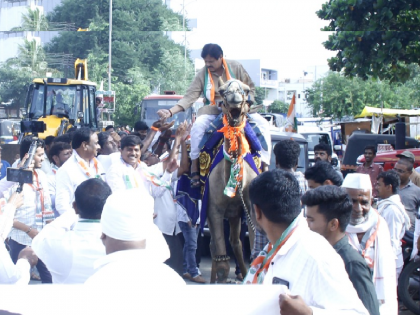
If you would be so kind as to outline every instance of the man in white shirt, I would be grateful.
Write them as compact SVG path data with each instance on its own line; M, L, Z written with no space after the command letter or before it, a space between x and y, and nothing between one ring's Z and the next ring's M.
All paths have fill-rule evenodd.
M112 164L113 160L111 158L111 154L119 152L117 143L114 140L110 132L100 132L98 135L98 143L100 147L97 158L103 167L105 172L106 173Z
M407 213L399 195L398 194L398 189L400 185L400 177L394 170L380 173L377 179L377 184L378 196L382 199L377 203L379 213L385 220L387 222L391 238L392 246L396 259L396 277L397 281L404 265L401 240L405 233L405 231L410 229L410 219Z
M32 247L36 254L46 265L52 276L53 283L66 284L80 284L85 282L94 272L94 262L98 259L105 255L105 249L100 239L101 233L100 218L106 200L111 194L111 189L102 179L89 179L79 185L75 192L75 200L73 204L75 213L68 211L61 216L42 230L33 241Z
M73 136L72 145L73 151L72 155L57 172L56 177L56 197L55 201L56 205L56 209L61 215L67 211L74 212L72 205L74 198L74 193L78 185L89 178L102 178L105 174L101 164L96 158L97 152L100 148L98 141L98 136L90 128L84 127L76 130Z
M173 286L180 287L186 284L177 273L163 262L168 256L168 249L162 235L153 222L153 199L146 191L139 189L131 189L114 192L107 200L104 207L101 220L102 234L101 239L106 249L106 256L98 260L95 264L97 272L87 280L86 284L93 285L99 288L113 288L117 287L146 289L151 286Z
M106 175L106 180L112 189L113 193L122 190L137 188L145 190L154 198L162 196L165 191L170 188L170 184L173 172L179 167L175 158L168 158L169 162L167 161L158 164L152 168L148 168L144 163L140 163L142 143L140 137L128 135L121 140L121 156L119 161L115 161L109 169ZM163 174L160 179L158 177Z
M0 200L0 246L0 284L28 284L30 280L30 268L35 266L37 264L38 260L37 256L33 254L33 251L28 247L24 249L19 253L16 265L13 262L4 244L4 242L11 230L16 209L23 205L23 194L15 193L8 199L10 200L6 203L4 199Z
M49 151L49 155L51 162L51 173L48 177L49 181L49 190L53 209L57 218L59 214L56 210L55 206L56 188L56 174L58 170L71 156L73 151L70 144L62 142L54 142Z
M33 238L50 222L55 218L54 214L52 209L48 186L48 179L44 172L40 169L44 158L44 142L38 138L36 143L37 147L33 159L34 163L33 176L33 184L23 184L22 190L24 197L24 204L16 210L12 229L9 235L10 254L14 263L17 262L20 251L26 247L31 246ZM52 283L51 275L42 261L39 259L36 266L43 283ZM20 156L22 160L28 152L33 140L33 136L27 136L22 141L20 147ZM11 196L19 186L16 183L8 192L7 195Z
M373 273L373 281L379 303L380 314L383 315L387 314L394 315L398 313L398 307L396 291L396 275L395 255L392 247L390 234L387 223L371 206L372 202L372 189L369 174L353 173L347 175L343 182L342 186L350 196L353 202L353 209L350 222L346 229L350 244L362 255Z
M342 260L326 239L317 233L310 231L305 218L300 215L301 211L299 184L294 175L287 171L276 169L261 174L250 183L250 196L253 206L252 216L257 228L268 236L269 243L253 262L244 282L246 284L250 283L269 285L276 284L282 292L281 315L294 314L342 314L368 314L349 279ZM285 303L287 304L289 311L283 310Z

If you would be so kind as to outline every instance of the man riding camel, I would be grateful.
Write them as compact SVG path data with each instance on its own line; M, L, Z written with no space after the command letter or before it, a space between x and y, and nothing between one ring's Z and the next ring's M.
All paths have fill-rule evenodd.
M223 51L219 45L215 44L206 44L203 48L201 55L206 65L198 72L183 98L173 107L168 110L163 108L157 112L159 116L168 118L179 112L184 111L191 107L196 100L203 94L205 98L205 105L212 105L210 106L205 106L199 110L197 119L193 125L191 132L191 151L190 155L192 162L191 170L192 186L196 187L200 186L198 158L199 158L200 150L204 145L202 139L206 131L218 116L221 112L221 108L223 99L219 92L219 77L224 82L232 79L236 79L244 83L250 87L248 103L250 107L254 103L255 86L247 72L240 63L232 60L227 60L223 58ZM249 117L258 127L261 132L261 135L256 129L256 133L260 140L263 149L261 153L261 157L263 164L263 168L267 169L270 162L271 148L271 141L268 122L259 114L253 113Z

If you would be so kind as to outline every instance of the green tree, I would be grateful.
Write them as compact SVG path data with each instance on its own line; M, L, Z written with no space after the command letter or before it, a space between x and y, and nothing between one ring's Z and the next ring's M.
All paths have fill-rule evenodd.
M287 113L289 108L289 104L279 100L275 100L269 107L269 111L272 113L288 114Z
M414 79L418 80L417 76L403 84L399 83L391 83L388 81L380 81L371 79L363 80L360 78L348 78L335 72L330 72L327 76L314 82L311 88L305 91L307 102L312 111L313 116L317 116L341 118L347 115L356 115L360 113L365 106L377 107L410 109L418 106L418 102L416 86L419 87L413 81Z
M13 104L17 104L23 108L29 83L33 77L32 72L25 68L20 67L11 61L0 64L0 102L6 102L4 103L12 102Z
M115 120L121 125L128 125L133 126L135 122L139 119L139 115L135 113L135 109L137 105L141 103L142 99L150 93L150 89L148 84L143 77L139 69L131 69L127 71L130 78L130 84L128 84L116 81L113 85L113 89L115 90L116 94L117 102L118 106L116 107Z
M22 22L21 26L13 28L9 31L15 32L28 31L48 31L49 29L49 25L47 20L44 14L37 8L36 7L33 11L29 6L26 13L22 14Z
M112 65L112 87L116 92L116 111L115 118L117 122L126 124L133 119L133 110L136 104L145 96L144 91L159 90L174 90L182 95L185 91L195 73L187 52L186 66L184 68L184 47L175 43L165 35L165 31L178 31L182 29L182 17L170 10L159 0L113 0ZM99 83L103 80L107 87L108 69L108 15L109 3L105 0L64 0L48 17L50 23L74 23L75 27L88 28L90 32L62 32L46 46L47 53L67 53L79 58L88 58L89 78Z
M412 63L418 64L420 59L420 34L417 29L420 24L420 0L368 0L364 1L356 0L333 0L322 5L322 9L317 12L318 17L324 20L330 21L329 25L322 30L327 31L334 31L324 45L327 49L338 52L336 56L327 60L332 71L344 71L345 76L352 77L358 76L366 80L370 77L389 80L395 82L408 80L410 76L408 65Z
M47 69L47 64L45 60L45 54L43 49L41 45L34 39L30 41L25 38L23 44L18 46L18 59L20 66L28 68L29 71L35 75L40 74L43 70L44 76Z
M121 80L125 77L127 69L140 67L145 75L151 77L154 72L164 58L164 52L175 47L179 47L167 38L163 32L172 27L178 31L182 25L181 15L176 14L163 5L161 0L118 0L113 2L112 64L113 74ZM109 6L108 1L96 0L89 1L77 0L64 0L47 18L52 22L72 22L78 27L89 28L90 32L61 32L47 47L47 52L69 53L80 58L86 58L89 52L101 50L104 52L108 52L108 14ZM175 19L180 23L174 23Z
M263 102L265 98L265 89L260 87L256 87L255 90L255 105L259 105L263 104Z

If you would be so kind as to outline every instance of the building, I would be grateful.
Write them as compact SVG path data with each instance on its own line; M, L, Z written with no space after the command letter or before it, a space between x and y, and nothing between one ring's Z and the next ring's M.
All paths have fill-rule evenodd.
M45 15L53 10L57 5L61 3L61 0L28 0L24 1L16 0L0 0L0 62L3 62L10 58L17 57L19 46L23 44L25 39L29 41L35 40L38 45L44 44L50 41L59 32L51 31L38 32L24 31L16 32L11 29L19 27L22 25L22 15L27 13L27 9L35 10L38 9L40 13Z
M301 78L283 78L278 81L278 90L277 88L278 95L277 99L286 103L290 103L294 94L296 95L296 113L297 117L312 117L312 113L308 107L304 91L312 86L315 81L327 75L329 70L328 65L322 66L315 66L307 67L308 71L303 71Z

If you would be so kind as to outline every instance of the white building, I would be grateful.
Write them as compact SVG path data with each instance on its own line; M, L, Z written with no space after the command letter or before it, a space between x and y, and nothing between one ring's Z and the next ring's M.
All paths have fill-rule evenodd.
M327 75L329 68L326 64L325 66L315 66L307 67L308 71L302 71L302 76L299 78L283 78L278 81L278 94L277 99L286 103L290 103L294 93L296 96L296 111L297 117L312 117L312 113L308 107L307 104L304 91L312 86L315 81Z
M14 0L0 0L0 62L3 62L10 58L17 57L19 45L22 45L25 39L32 41L34 38L37 42L37 44L46 43L58 33L56 32L32 32L28 31L20 32L9 32L14 28L22 25L22 15L27 13L28 7L32 10L38 9L42 14L46 14L53 10L62 0L28 0L24 1Z

